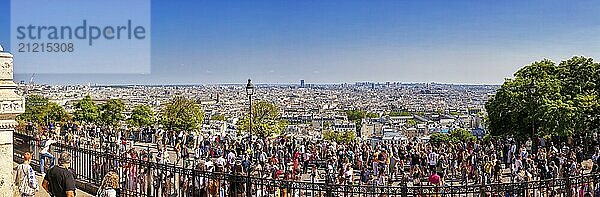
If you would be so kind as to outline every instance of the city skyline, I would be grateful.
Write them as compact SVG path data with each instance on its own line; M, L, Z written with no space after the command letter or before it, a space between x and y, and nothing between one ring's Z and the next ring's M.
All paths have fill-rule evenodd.
M600 13L594 11L600 4L596 2L568 2L558 1L528 2L509 1L505 2L395 2L389 1L369 2L349 1L342 4L334 2L206 2L184 1L177 4L155 0L152 4L152 63L151 74L115 75L102 74L48 75L39 72L34 81L38 83L67 84L198 84L243 83L248 77L259 83L296 84L303 78L308 83L351 83L359 81L390 82L429 82L463 84L500 84L522 66L547 58L557 62L579 55L595 58L594 54L600 54L600 40L596 36L600 31ZM0 31L0 42L7 50L10 39L9 31ZM0 29L9 29L11 17L0 17ZM1 0L0 13L10 13L9 0ZM15 81L28 81L32 74L15 73ZM15 56L15 67L19 67L19 57Z

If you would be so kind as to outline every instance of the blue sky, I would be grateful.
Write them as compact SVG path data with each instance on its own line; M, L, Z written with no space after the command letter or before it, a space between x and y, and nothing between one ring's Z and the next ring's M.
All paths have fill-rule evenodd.
M302 78L308 83L333 83L363 81L434 82L479 84L499 84L522 66L546 58L558 61L578 54L600 59L600 1L556 1L552 0L520 1L336 1L214 1L183 0L177 1L153 0L152 5L152 69L149 75L40 75L35 81L51 83L154 84L227 83L243 83L247 77L258 83L297 83ZM9 43L9 0L0 0L0 44ZM29 75L16 75L16 80L27 79Z

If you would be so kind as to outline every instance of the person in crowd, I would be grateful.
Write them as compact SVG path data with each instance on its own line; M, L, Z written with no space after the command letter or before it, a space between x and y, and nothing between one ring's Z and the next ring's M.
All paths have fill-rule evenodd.
M50 152L50 148L52 144L58 142L52 138L54 137L50 137L49 139L42 140L40 143L41 151L39 152L40 156L39 155L40 161L40 171L43 177L45 174L45 162L47 158L50 159L50 163L48 168L52 168L55 164L55 162L56 158Z
M30 165L31 160L32 156L30 152L26 152L22 155L23 157L23 163L18 165L16 169L15 184L20 197L28 197L35 196L35 193L39 191L38 181L37 180L33 169Z
M189 169L198 167L200 163L211 164L216 171L224 173L223 177L240 172L235 165L239 162L243 172L250 172L250 176L288 181L315 182L329 181L333 184L398 185L402 181L412 181L414 185L428 185L427 180L434 174L440 177L437 185L475 184L484 181L488 183L517 182L571 177L598 171L598 163L600 151L596 146L587 152L581 149L582 144L572 143L564 143L560 140L546 139L542 146L542 139L512 139L508 138L435 144L431 142L413 141L404 141L396 143L364 141L345 144L310 138L296 138L285 135L267 138L239 139L231 135L220 133L197 133L158 131L157 146L145 151L134 146L128 146L124 156L135 160L140 159L167 166ZM134 162L124 162L108 160L112 162L99 162L103 165L109 165L104 169L112 169L123 174L124 189L140 191L154 189L143 187L144 183L169 182L170 194L177 193L187 188L193 188L192 183L206 183L206 190L218 183L220 194L229 193L231 185L227 179L220 182L211 177L205 181L187 177L178 172L173 176L163 169L143 170L156 167L140 165ZM100 136L111 144L119 144L110 133L102 129L81 129L89 134L76 134L83 136ZM591 160L592 164L581 165L586 160ZM185 158L191 152L193 157ZM168 159L176 155L180 158Z
M430 184L435 186L439 186L441 182L441 178L440 177L437 173L436 171L433 171L431 175L429 176L428 180Z
M43 188L53 197L74 197L76 189L75 182L74 174L69 170L71 161L71 155L68 151L63 151L60 155L57 165L49 169L47 174L45 175L44 180L42 184Z
M96 197L115 197L119 196L117 190L119 186L119 177L117 173L113 171L109 171L104 177L98 190Z

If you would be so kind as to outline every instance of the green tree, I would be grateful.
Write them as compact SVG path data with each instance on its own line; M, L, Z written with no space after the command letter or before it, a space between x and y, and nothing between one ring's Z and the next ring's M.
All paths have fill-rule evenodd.
M39 95L29 95L26 99L25 113L18 116L18 120L24 121L31 122L37 125L45 125L49 123L65 122L71 118L64 108L56 103L49 101L49 99Z
M47 107L49 103L49 99L39 95L32 94L27 96L25 104L25 111L24 113L19 115L18 119L34 123L35 124L44 124L46 120L45 113L47 111Z
M360 120L366 117L366 112L361 110L349 110L345 112L349 121L353 121Z
M49 121L53 123L60 122L65 122L69 120L70 120L70 116L63 107L53 102L49 102L43 114L47 119Z
M286 123L285 121L280 120L281 116L280 115L279 107L271 103L264 101L259 101L252 104L252 133L260 137L270 137L273 133L278 134L285 129ZM237 122L238 131L243 132L250 132L250 118L248 114L245 117Z
M368 114L364 111L355 109L356 110L350 110L346 111L346 114L349 121L353 121L355 123L356 133L358 133L360 134L362 127L362 118L363 120L366 116Z
M369 114L368 112L366 116L369 118L379 118L379 114L375 113L373 113L369 112Z
M449 114L453 116L459 116L464 115L458 112L450 112Z
M225 121L226 119L226 117L222 114L216 114L211 116L211 120L221 121Z
M337 138L337 134L333 131L329 130L325 131L323 131L322 135L323 140L329 141L334 140L338 139Z
M146 105L138 105L134 107L128 120L128 123L138 128L143 128L148 127L154 124L155 122L155 115L150 106Z
M476 140L476 137L470 132L464 129L460 128L452 130L447 134L441 133L435 133L430 136L429 144L430 143L431 143L438 146L441 144L449 144L461 142L465 142L472 141Z
M160 122L167 128L174 131L191 131L198 130L203 122L204 113L199 105L194 101L181 96L174 97L168 102L163 105L160 114L161 118Z
M431 144L438 146L442 144L444 144L451 143L452 141L450 135L442 133L435 133L430 136L430 137L429 143L433 143Z
M600 127L600 122L598 114L600 114L600 105L599 101L600 85L600 64L595 62L590 58L576 56L568 60L561 62L558 66L558 78L560 78L562 87L560 90L563 102L570 105L572 111L573 121L571 126L573 127L573 132L581 134Z
M406 121L406 125L409 125L407 126L412 127L416 125L418 123L414 120L412 119L410 119Z
M96 123L98 120L100 116L100 112L97 105L93 102L92 98L89 95L76 102L73 106L75 110L74 113L74 120L77 121L84 123Z
M450 131L449 132L450 137L453 142L461 142L472 141L476 140L476 137L470 132L466 130L461 128L457 128Z
M495 136L508 135L523 137L534 135L542 136L553 135L570 136L577 133L588 132L594 128L598 128L598 115L600 111L600 105L598 100L599 64L594 62L591 58L579 57L574 57L557 65L549 60L540 61L524 67L515 73L514 79L507 79L494 96L490 98L486 104L487 117L486 122L491 135Z
M125 108L125 106L122 100L120 99L109 99L104 103L99 106L100 112L99 122L104 125L112 127L118 127L119 123L123 120L125 119L123 112Z
M325 131L323 131L323 140L329 141L333 141L338 142L336 143L346 144L354 142L355 138L355 133L351 131L337 132L329 130Z
M354 142L356 136L355 132L350 131L346 131L342 133L341 132L341 136L339 136L339 138L338 142L341 143L350 143Z

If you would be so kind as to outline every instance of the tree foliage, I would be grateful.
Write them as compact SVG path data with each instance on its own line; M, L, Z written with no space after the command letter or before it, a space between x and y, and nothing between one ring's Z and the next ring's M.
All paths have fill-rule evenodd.
M406 125L409 125L407 126L412 127L416 125L418 123L414 120L412 119L410 119L406 121Z
M154 124L155 122L155 115L150 106L146 105L138 105L134 107L128 120L128 123L132 125L133 126L140 128L148 127Z
M191 131L198 130L203 122L204 113L200 106L194 101L181 96L176 96L162 106L160 113L161 118L160 122L167 128L174 131Z
M19 115L18 119L24 121L31 122L35 124L40 124L44 125L48 123L64 122L69 120L70 118L69 114L65 110L64 108L56 103L49 101L49 99L39 95L30 95L26 98L25 113Z
M353 121L360 120L366 117L366 112L361 110L349 110L345 112L349 121Z
M490 98L486 104L486 110L488 114L486 121L490 134L496 136L510 135L523 138L527 136L536 135L540 136L551 135L571 136L576 133L588 132L598 127L600 108L598 96L600 82L599 71L600 66L590 58L580 57L574 57L568 60L563 61L558 65L549 60L543 60L524 67L516 72L513 79L507 79L494 96Z
M99 122L103 125L114 127L117 127L121 121L123 121L125 118L123 114L124 108L125 110L125 105L121 99L108 99L107 101L99 106L100 113Z
M281 116L280 115L279 107L271 103L264 101L259 101L252 104L252 133L260 137L270 137L273 133L277 134L284 130L287 122L280 120ZM250 118L248 114L245 117L237 122L237 126L239 131L248 132L250 131Z
M64 108L56 103L52 102L49 102L45 110L42 115L46 115L47 120L53 123L60 122L65 122L71 119L70 115L68 114Z
M225 121L226 119L225 115L221 114L216 114L211 116L211 120L221 121Z
M27 96L25 104L25 111L24 113L19 115L19 119L37 124L43 124L45 121L45 117L44 112L45 112L49 102L49 100L42 96L33 94Z
M399 111L395 112L391 112L390 111L389 116L395 117L400 116L412 116L412 113L411 113L407 111Z
M375 113L372 113L370 112L366 114L366 117L371 118L379 118L379 114Z
M356 110L350 110L346 111L346 114L349 121L353 121L355 123L356 133L360 134L362 127L362 118L363 120L366 116L368 114L364 111L355 109Z
M323 140L330 141L336 141L334 142L345 144L354 142L354 141L356 137L355 133L351 131L340 132L330 131L324 131L323 134Z
M100 112L98 107L93 101L92 99L89 95L76 102L73 106L75 110L74 113L74 119L77 121L84 123L96 123L98 120L100 116Z
M437 145L444 143L450 143L465 142L472 141L476 140L476 137L470 132L464 129L460 128L452 130L447 134L441 133L436 133L431 135L430 138L430 143L434 143L432 144Z

